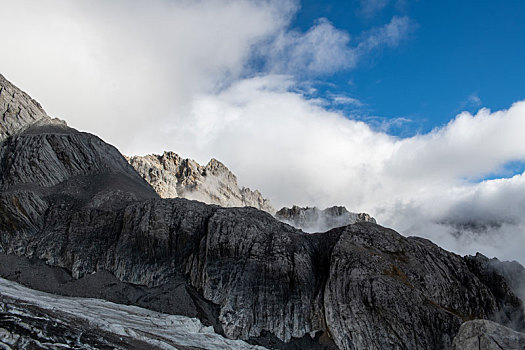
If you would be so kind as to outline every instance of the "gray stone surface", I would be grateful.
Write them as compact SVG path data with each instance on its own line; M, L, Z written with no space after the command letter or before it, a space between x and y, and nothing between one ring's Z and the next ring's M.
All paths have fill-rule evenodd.
M211 159L205 167L190 159L184 159L172 152L165 152L161 155L134 156L127 158L129 162L137 171L157 192L163 198L184 198L196 200L211 204L215 204L225 207L235 207L250 206L273 214L275 211L268 200L263 197L259 191L239 186L236 176L223 164L215 159Z
M469 269L463 258L442 249L427 240L415 237L405 238L393 231L370 223L361 223L346 227L331 254L330 273L324 296L327 324L341 349L392 349L403 348L402 344L411 349L450 349L453 337L462 322L474 318L498 319L502 322L523 328L523 305L516 305L516 312L522 314L518 324L508 318L502 317L497 298Z
M486 320L473 320L462 324L458 333L454 339L453 350L521 350L525 349L525 334L514 331L497 323Z
M1 118L0 127L0 142L9 136L16 133L25 128L29 125L39 120L47 120L51 119L46 113L38 102L34 100L28 95L12 84L8 81L0 74L0 114Z
M357 213L349 212L344 206L334 206L322 210L316 207L300 207L295 205L291 208L283 207L274 216L281 221L289 224L306 232L323 232L334 228L348 225L360 222L369 222L376 223L376 220L367 213Z

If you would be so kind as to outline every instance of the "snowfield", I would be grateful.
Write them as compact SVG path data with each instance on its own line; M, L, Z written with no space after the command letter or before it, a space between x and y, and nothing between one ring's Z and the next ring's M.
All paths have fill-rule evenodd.
M25 311L32 306L61 315L61 319L78 320L79 325L88 323L90 327L121 336L134 339L152 345L152 348L169 349L185 349L189 347L203 349L266 349L259 346L255 346L239 340L228 339L214 332L213 327L206 327L198 319L175 315L164 314L138 307L117 304L99 299L65 297L29 289L17 283L0 278L0 292L4 305L3 310L0 311L5 314L6 304L11 314L35 317L30 311ZM0 323L0 348L11 348L15 343L17 336L2 328Z

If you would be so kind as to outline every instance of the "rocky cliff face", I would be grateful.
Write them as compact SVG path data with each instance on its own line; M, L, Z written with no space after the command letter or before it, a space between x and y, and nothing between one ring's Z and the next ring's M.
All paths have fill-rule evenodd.
M323 232L334 228L348 225L360 222L369 222L376 223L376 220L368 214L364 213L357 213L349 212L344 206L335 206L321 210L316 207L302 207L294 206L291 208L284 207L275 214L276 219L289 224L306 232Z
M227 337L258 343L268 339L282 349L299 340L309 342L300 348L379 349L451 349L453 339L463 322L472 319L490 319L520 330L525 328L523 304L510 284L500 288L491 282L493 277L505 281L505 274L487 269L482 263L450 253L423 239L412 237L406 238L393 231L370 222L359 222L322 233L306 234L255 208L224 208L179 198L162 200L114 148L93 135L76 131L63 126L38 124L7 137L0 145L0 252L44 260L50 265L63 268L77 280L105 270L120 281L151 288L160 288L176 281L183 281L202 298L217 306L217 323Z
M236 176L223 164L215 159L210 160L205 167L190 159L184 159L172 152L165 152L161 155L135 156L127 158L129 162L136 170L156 191L163 198L184 198L198 200L210 204L215 204L225 207L235 207L250 206L271 213L275 212L269 201L263 197L259 191L243 187L239 187Z

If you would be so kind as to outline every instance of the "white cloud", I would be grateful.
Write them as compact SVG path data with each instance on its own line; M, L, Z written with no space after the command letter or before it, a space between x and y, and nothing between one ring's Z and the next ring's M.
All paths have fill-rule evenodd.
M525 199L523 174L511 179L472 184L469 180L497 171L507 162L525 159L525 102L516 103L509 110L493 112L482 108L476 115L462 113L448 124L429 133L408 138L396 138L374 130L367 124L324 109L326 100L310 100L301 92L309 85L296 80L297 76L324 74L354 67L364 55L382 47L396 46L413 26L407 17L395 17L385 26L373 29L355 39L323 19L305 33L290 31L289 25L298 5L295 1L210 0L206 1L131 1L1 0L0 20L5 28L13 28L3 38L3 52L0 59L3 74L38 99L53 116L64 118L75 127L96 133L128 154L173 150L204 163L213 156L225 162L245 185L259 189L277 205L346 205L350 210L371 212L382 223L408 233L429 237L449 248L465 253L477 249L506 258L525 258L511 242L524 242L523 221L520 217ZM456 239L454 229L472 218L488 218L502 222L486 231L474 229ZM245 78L254 51L266 58L270 72Z
M473 93L467 97L460 105L458 111L461 111L467 109L473 109L478 108L482 106L482 102L480 98L477 94L478 93Z
M366 17L371 17L382 10L387 6L390 1L391 0L360 0L360 4L361 6L359 10L360 13Z
M249 63L256 51L267 63L267 69L284 73L315 75L353 67L356 59L368 51L348 46L349 35L322 19L306 33L298 33L288 28L299 6L296 0L234 0L178 1L162 0L104 1L26 0L14 1L0 0L0 21L6 28L17 28L3 37L3 46L8 49L0 57L2 72L5 76L26 89L43 104L52 116L65 118L72 126L96 133L126 151L151 151L159 148L162 141L170 137L170 130L185 123L196 94L207 92L219 91L250 71ZM378 46L385 40L378 38Z
M466 179L497 171L507 162L525 157L525 142L520 132L525 126L525 102L516 104L506 111L491 112L483 108L475 115L462 113L444 127L423 135L400 139L373 130L365 123L348 119L339 113L326 111L316 102L305 100L303 96L289 91L294 82L287 76L263 76L240 81L218 94L204 95L197 99L191 116L195 123L182 132L190 139L197 139L190 148L202 159L211 157L210 151L234 166L243 178L266 178L268 185L263 181L257 183L266 193L275 193L274 198L278 204L291 204L295 201L299 204L317 204L326 205L342 203L358 208L364 206L370 210L379 207L378 202L416 199L416 195L431 195L460 184L468 184ZM256 164L267 164L263 170ZM189 140L183 140L180 144L188 144ZM500 141L505 134L505 145ZM273 177L280 178L277 184Z
M317 23L304 34L294 31L284 31L264 49L263 55L268 56L268 67L272 72L321 74L332 73L341 69L355 67L358 58L355 50L349 47L350 37L347 32L336 29L327 19L321 18Z
M358 52L363 53L367 53L377 48L384 46L393 47L398 45L401 40L407 36L407 35L415 26L408 17L400 17L394 16L389 23L382 27L372 29L363 35L364 39L359 44L357 48Z
M296 1L251 1L245 0L173 1L163 0L141 1L76 1L54 0L38 1L32 0L8 1L0 0L0 21L6 28L13 28L3 38L3 47L8 48L0 57L0 65L5 76L30 91L32 95L43 103L50 114L67 119L73 126L95 132L124 149L142 144L145 148L149 140L166 128L153 124L167 124L176 119L184 119L194 93L215 90L241 74L253 45L274 36L286 26L297 7ZM124 122L126 131L122 132Z
M376 130L387 133L393 129L397 128L401 128L408 124L414 122L410 118L402 117L394 117L390 118L380 117L369 117L368 120L369 124L376 127Z
M389 23L381 27L374 28L367 32L361 34L359 40L352 40L347 32L337 29L326 18L320 18L315 25L305 33L294 31L283 30L277 37L261 48L260 54L266 58L268 70L274 73L285 73L297 75L315 75L330 74L340 70L354 68L362 57L383 46L394 47L404 38L413 26L408 17L393 17Z
M471 94L468 98L468 100L467 100L469 104L475 107L478 107L482 105L482 101L481 100L477 94Z
M512 242L525 242L525 222L520 215L525 209L525 176L479 183L469 182L470 178L497 171L508 162L525 158L525 142L520 132L525 126L525 102L516 103L508 110L493 112L483 109L476 114L462 113L448 124L427 134L400 139L373 130L365 123L348 119L336 112L328 112L318 104L287 90L294 82L284 76L264 76L237 82L230 88L216 95L207 95L197 99L192 116L196 122L196 126L183 132L187 138L173 137L181 142L175 148L187 146L201 161L216 155L236 172L241 182L256 187L269 196L278 205L346 205L350 210L371 212L382 223L406 233L425 236L446 247L462 253L475 253L477 249L489 255L495 254L503 258L525 260L521 252ZM479 227L468 226L471 220L483 225Z
M358 99L347 96L341 95L335 95L333 94L329 96L332 102L333 103L339 105L351 105L357 107L361 107L365 105L365 104Z
M488 109L482 109L475 115L465 112L461 113L444 127L425 135L421 135L400 141L396 147L394 155L395 162L391 161L387 164L389 173L402 177L408 173L413 178L420 178L426 181L433 181L445 178L475 178L488 174L510 161L525 158L525 139L521 136L524 123L525 103L518 103L508 110L491 113Z
M406 206L397 211L392 211L392 224L408 234L417 235L424 235L443 247L461 254L472 254L479 250L490 257L494 256L510 260L517 260L524 264L525 260L523 249L525 242L525 220L522 213L525 209L525 173L516 175L512 178L491 180L473 184L465 183L451 185Z

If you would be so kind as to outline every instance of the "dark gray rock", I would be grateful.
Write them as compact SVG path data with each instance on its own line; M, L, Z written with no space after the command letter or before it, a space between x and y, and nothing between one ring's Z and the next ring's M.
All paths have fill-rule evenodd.
M525 334L516 332L497 323L486 320L474 320L462 324L459 331L454 340L453 347L454 350L521 350L525 349Z
M345 228L332 253L330 265L330 275L324 296L327 324L340 348L351 349L396 349L405 347L411 349L450 349L454 335L462 322L474 318L496 319L499 315L498 301L491 292L470 270L461 257L446 251L421 238L405 238L393 231L370 223L360 223ZM522 306L517 305L518 312L523 312ZM512 322L507 318L501 322Z
M502 312L496 315L494 321L506 324L519 331L524 332L523 322L525 315L520 311L523 307L523 302L525 299L525 270L523 266L516 262L502 262L495 258L490 259L479 253L474 256L467 256L464 258L469 268L490 290L493 295L497 298L498 304L498 309Z
M7 252L45 260L52 265L64 268L78 279L97 271L108 271L124 282L158 288L186 273L190 282L206 299L220 306L219 321L227 337L245 339L256 338L268 332L285 342L318 332L330 334L338 348L447 348L465 317L490 318L499 312L495 297L469 270L462 259L425 241L408 239L374 224L359 224L322 234L307 235L276 220L270 215L252 208L220 208L181 199L136 201L147 190L120 164L96 155L91 168L75 167L51 178L43 170L36 176L32 172L9 171L2 174L7 190L2 193L4 215L0 219L2 234L2 249ZM121 183L107 174L116 174L136 186L127 186L127 193L115 203L113 194L103 201L93 201L101 193L116 193ZM20 164L34 151L38 135L31 134L32 142L24 143L23 152L3 153L13 157L13 163ZM68 169L68 157L55 156L66 143L57 143L57 147L48 149L45 154L55 161L54 169ZM67 143L69 150L75 150L71 146L88 142L90 135L76 134L79 142ZM5 141L7 145L18 142L19 138L15 136ZM102 175L100 182L90 180ZM46 133L39 136L45 139L51 135Z
M289 224L306 232L324 232L336 227L340 227L360 222L369 222L376 223L376 220L367 213L357 213L349 212L344 206L334 206L321 210L316 207L299 207L294 205L292 208L282 207L275 215L276 218L281 221Z

